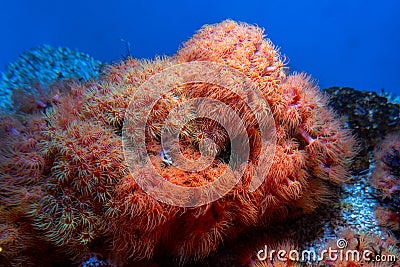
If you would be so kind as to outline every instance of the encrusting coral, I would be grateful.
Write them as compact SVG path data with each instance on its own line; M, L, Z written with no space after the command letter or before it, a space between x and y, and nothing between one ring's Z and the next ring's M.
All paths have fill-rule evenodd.
M267 227L268 223L285 220L311 212L322 203L329 203L335 188L348 180L346 168L355 153L354 140L349 132L342 127L341 122L329 108L325 97L305 74L294 73L287 76L281 55L269 40L264 38L263 30L255 26L228 20L215 25L206 25L188 41L173 57L157 58L152 61L129 59L108 67L100 80L71 85L68 93L59 92L49 93L52 103L29 113L21 111L1 120L2 136L0 174L0 186L7 189L0 197L1 205L8 209L19 205L35 228L48 241L78 260L88 253L99 253L120 265L137 260L174 256L178 264L200 260L216 250L228 239L233 239L243 230L255 226ZM234 110L244 122L250 146L250 156L244 168L244 175L231 191L216 201L197 207L185 208L162 203L148 195L137 183L137 178L152 175L149 169L138 166L128 166L124 158L121 138L127 109L133 96L144 106L151 93L135 94L140 86L154 75L176 65L189 62L212 62L227 65L248 78L261 92L272 113L276 131L276 147L270 171L263 174L264 183L252 193L248 190L257 165L262 157L260 131L260 126L241 96L215 85L201 83L183 84L162 95L147 117L145 138L147 151L154 169L167 181L185 187L197 187L214 181L230 167L228 163L231 141L222 126L207 119L192 120L186 125L179 137L182 155L194 160L200 157L201 143L204 138L212 139L216 146L205 148L215 157L206 169L196 172L189 172L176 168L162 147L160 138L164 121L171 110L189 99L203 97L222 102Z

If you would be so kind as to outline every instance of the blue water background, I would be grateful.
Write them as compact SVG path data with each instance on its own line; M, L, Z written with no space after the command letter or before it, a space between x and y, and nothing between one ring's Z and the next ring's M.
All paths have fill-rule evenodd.
M186 39L204 24L216 23L228 18L259 25L265 29L268 36L290 60L289 65L292 70L304 71L312 75L322 88L333 86L349 86L360 90L389 91L400 95L400 0L388 0L374 1L370 0L272 1L267 0L261 1L144 1L140 0L132 1L86 1L82 0L58 1L0 0L0 71L4 71L8 63L13 61L25 50L43 44L75 48L89 54L98 59L109 62L121 59L121 55L126 55L126 48L121 39L130 42L132 56L140 58L151 58L157 55L173 55Z

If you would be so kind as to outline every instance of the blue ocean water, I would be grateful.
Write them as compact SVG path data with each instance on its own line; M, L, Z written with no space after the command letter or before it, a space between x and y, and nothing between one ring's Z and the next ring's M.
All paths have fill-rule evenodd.
M77 49L103 61L110 62L121 59L127 52L126 46L122 39L130 43L132 56L140 58L151 58L157 55L173 55L185 40L191 37L202 25L216 23L228 18L258 25L266 29L266 33L288 58L291 70L307 72L313 76L322 88L333 86L348 86L360 90L385 91L400 94L400 79L398 74L400 58L399 48L400 44L400 1L394 0L374 1L370 0L280 1L209 1L145 1L141 0L129 1L118 0L112 1L78 1L22 0L8 1L2 0L0 11L0 72L5 70L8 63L13 62L24 51L42 44L67 47Z

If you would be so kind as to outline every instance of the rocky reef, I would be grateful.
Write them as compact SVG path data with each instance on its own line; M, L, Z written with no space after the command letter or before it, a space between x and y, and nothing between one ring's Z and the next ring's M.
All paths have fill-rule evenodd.
M322 90L329 95L329 99L330 106L334 108L337 112L345 118L347 125L358 138L360 145L360 150L352 166L352 170L359 171L364 170L370 167L369 161L371 153L374 149L382 140L388 134L400 130L400 103L393 101L386 95L379 94L375 92L360 91L347 87L333 87Z
M46 94L50 86L66 80L75 79L85 81L93 78L97 78L103 65L103 63L84 53L64 47L54 47L47 45L41 45L41 46L33 48L21 54L15 62L9 64L5 72L1 73L0 84L0 112L9 112L18 107L13 103L12 94L17 91L29 96L33 102L36 101L36 105L43 105L43 94ZM16 103L21 103L21 100L16 100Z

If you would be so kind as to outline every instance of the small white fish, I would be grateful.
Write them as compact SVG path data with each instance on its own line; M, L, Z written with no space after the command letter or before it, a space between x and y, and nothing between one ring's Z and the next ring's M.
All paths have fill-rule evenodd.
M171 165L173 164L171 156L167 153L169 153L169 150L164 150L160 152L159 151L159 155L162 159L162 162L166 165Z

